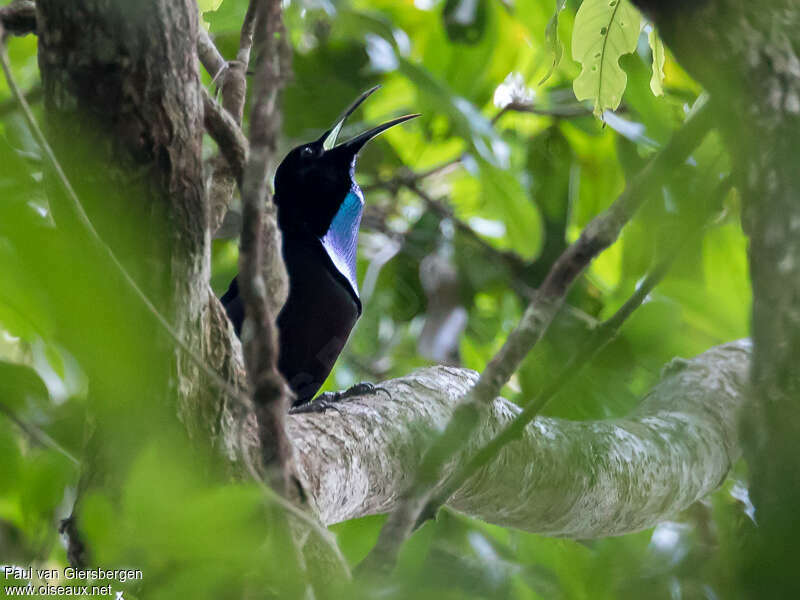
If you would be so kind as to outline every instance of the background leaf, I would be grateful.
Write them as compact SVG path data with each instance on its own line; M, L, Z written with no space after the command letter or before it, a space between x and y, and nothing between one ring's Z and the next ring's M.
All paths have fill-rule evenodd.
M665 50L663 42L656 32L655 28L651 28L648 34L648 39L652 54L652 77L650 81L650 87L654 95L659 96L663 96L664 67L665 61Z
M556 0L556 4L554 12L546 27L545 32L546 43L553 56L552 62L546 73L539 82L540 85L546 82L551 76L560 63L563 53L563 44L558 36L558 23L559 15L566 5L566 0Z
M580 100L589 99L593 101L595 115L599 117L605 109L615 110L620 104L627 81L627 77L619 64L620 56L635 51L639 35L641 16L628 0L585 0L581 5L576 16L573 32L572 43L573 59L582 64L582 71L573 84L576 97Z

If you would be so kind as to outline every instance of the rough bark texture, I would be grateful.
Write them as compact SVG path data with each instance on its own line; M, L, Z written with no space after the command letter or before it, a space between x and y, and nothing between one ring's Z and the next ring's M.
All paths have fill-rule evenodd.
M800 576L786 561L800 534L800 524L795 513L800 501L800 373L796 366L800 350L800 167L796 158L800 136L800 4L795 0L773 0L766 2L748 2L744 0L708 0L696 4L637 0L637 4L653 15L665 39L685 67L713 93L719 108L719 124L734 159L734 174L744 203L743 226L750 239L750 269L754 295L752 329L754 347L752 381L756 393L743 421L746 458L750 467L751 491L760 525L758 545L749 545L750 557L743 578L754 597L800 597Z
M666 368L662 380L629 418L609 421L578 422L538 417L519 440L507 446L496 460L477 473L450 498L448 506L493 523L547 534L583 538L617 535L650 527L682 510L720 485L739 453L736 429L738 410L744 401L749 360L749 343L745 341L719 346L689 361L677 359ZM460 398L477 379L473 371L437 366L382 384L392 395L391 401L380 395L348 401L322 414L290 415L288 429L296 449L300 476L324 523L330 524L366 515L393 511L413 477L426 443L425 431L444 428ZM502 399L496 399L470 448L486 442L519 413L519 407ZM444 470L451 472L460 460L456 457Z
M254 37L256 3L250 1L241 30L240 45L236 59L227 63L227 67L219 76L219 85L222 97L221 101L222 105L240 126L242 122L246 98L246 73L248 69ZM212 235L218 230L222 223L233 198L236 186L235 174L230 167L230 163L217 157L212 163L212 174L209 186L209 199L210 203L209 228Z
M204 115L195 49L198 15L195 1L152 0L134 3L87 0L66 3L52 0L42 0L36 5L40 62L48 136L99 233L190 347L235 385L242 381L241 361L231 329L218 302L209 292L210 246L201 156ZM180 393L178 411L191 432L215 432L221 394L183 353L165 366ZM168 347L171 343L145 312L126 316ZM49 193L54 216L59 225L69 226L69 214L55 189ZM163 367L155 363L146 368L157 370Z

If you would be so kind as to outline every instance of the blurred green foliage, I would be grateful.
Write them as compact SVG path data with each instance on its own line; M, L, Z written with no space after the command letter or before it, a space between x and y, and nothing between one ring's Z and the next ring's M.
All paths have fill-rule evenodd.
M409 0L294 0L283 4L293 51L293 78L283 96L284 150L320 134L359 92L379 82L383 87L348 124L345 135L404 112L422 112L422 118L388 132L362 152L357 171L367 202L358 266L365 312L325 388L338 390L362 379L380 381L444 359L420 347L424 335L438 335L449 360L480 371L499 348L552 262L590 220L614 200L626 182L681 123L700 90L666 51L662 77L652 73L653 57L647 31L638 37L635 51L620 60L628 81L617 112L595 119L592 102L578 103L572 91L581 66L570 60L577 2ZM67 564L55 530L77 494L79 473L70 456L85 457L95 413L119 424L96 443L115 448L105 464L114 494L96 486L82 498L82 522L95 564L143 569L145 581L125 584L126 598L210 598L297 594L297 580L270 520L273 511L253 484L232 483L215 453L189 446L174 418L174 400L167 393L169 350L152 322L78 230L54 225L43 183L41 153L0 80L0 407L0 528L0 563ZM602 354L562 391L546 412L572 419L615 417L628 412L671 357L695 355L713 345L747 335L751 296L736 193L713 194L729 163L719 139L711 135L663 189L657 189L615 245L599 257L569 295L568 305L504 391L510 399L525 404L589 335L594 324L615 312L650 268L694 223L710 222L703 240L682 246L673 269ZM411 538L390 586L382 582L382 596L422 598L736 598L734 550L751 523L745 486L733 477L717 494L656 529L616 539L581 542L552 539L484 524L447 511ZM235 57L246 1L226 0L204 17L224 56ZM332 527L348 560L355 565L372 547L384 517L375 516ZM39 85L34 36L9 41L13 70L25 90ZM237 239L217 239L213 247L213 287L221 294L236 271ZM437 323L430 303L436 297L467 316L463 335L454 335ZM448 217L394 179L433 170L417 183L427 195L453 211ZM423 283L419 268L436 260L456 274L454 291L444 276ZM376 597L374 588L332 586L329 597ZM125 223L125 239L147 239L134 223ZM134 272L150 259L143 244L142 257L127 257ZM531 106L541 114L502 109L510 102ZM653 79L663 86L663 96L654 97Z

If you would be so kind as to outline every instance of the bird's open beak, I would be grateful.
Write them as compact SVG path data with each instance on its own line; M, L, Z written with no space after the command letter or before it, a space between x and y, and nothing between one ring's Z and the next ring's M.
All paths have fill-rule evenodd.
M322 142L323 149L327 151L337 148L347 149L353 155L357 154L364 145L371 139L388 129L398 124L420 116L419 114L412 114L399 117L369 130L348 141L336 146L337 138L347 118L373 93L381 86L378 85L365 91L349 106L333 128L325 132L317 142Z

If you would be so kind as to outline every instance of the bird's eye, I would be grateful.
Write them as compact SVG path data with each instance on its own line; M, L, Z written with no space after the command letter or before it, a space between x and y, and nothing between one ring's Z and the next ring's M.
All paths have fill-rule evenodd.
M311 157L314 153L313 149L309 146L306 146L301 149L301 156L305 158Z

